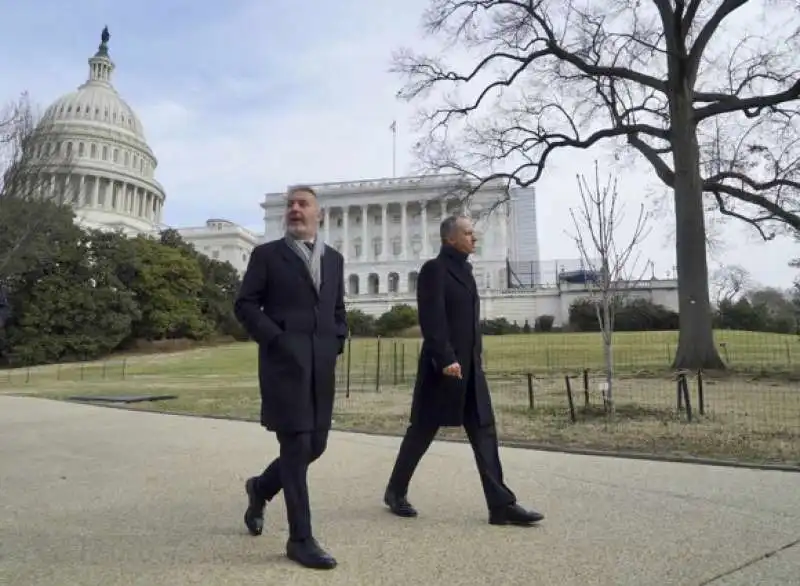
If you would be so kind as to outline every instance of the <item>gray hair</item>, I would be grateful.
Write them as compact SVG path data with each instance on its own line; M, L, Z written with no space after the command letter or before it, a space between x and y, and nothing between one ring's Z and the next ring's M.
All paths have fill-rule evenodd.
M458 214L452 214L452 215L445 217L440 224L440 237L442 242L445 242L453 237L456 233L458 229L458 220L464 218L465 216Z
M317 199L317 194L315 190L309 185L300 184L302 185L296 185L289 187L287 193L287 197L291 197L297 193L304 192L308 193Z

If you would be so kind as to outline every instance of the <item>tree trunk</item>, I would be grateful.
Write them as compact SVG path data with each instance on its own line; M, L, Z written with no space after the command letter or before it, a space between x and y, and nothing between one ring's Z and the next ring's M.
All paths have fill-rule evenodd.
M679 341L672 368L691 369L724 369L725 367L714 342L712 324L712 314L708 286L708 273L702 185L696 127L692 119L691 98L681 96L676 98L672 110L672 146L675 176L674 190L679 308Z
M613 417L615 413L615 409L613 389L613 351L612 340L613 332L609 330L607 340L604 340L604 359L606 370L606 398L609 411L609 415Z

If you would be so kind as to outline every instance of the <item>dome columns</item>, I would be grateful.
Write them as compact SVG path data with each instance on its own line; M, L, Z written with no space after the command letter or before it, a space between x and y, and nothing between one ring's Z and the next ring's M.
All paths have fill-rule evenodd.
M74 173L66 174L53 173L42 182L42 195L63 204L70 204L79 209L107 211L147 221L151 223L161 224L164 197L143 182L115 179L87 174Z

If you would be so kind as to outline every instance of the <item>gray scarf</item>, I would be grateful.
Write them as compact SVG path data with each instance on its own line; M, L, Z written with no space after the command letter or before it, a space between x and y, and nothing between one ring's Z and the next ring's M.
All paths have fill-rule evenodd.
M317 292L319 292L321 284L321 261L323 254L325 244L319 234L315 236L313 248L309 250L308 246L301 240L296 239L287 233L284 238L289 247L303 260L307 267Z

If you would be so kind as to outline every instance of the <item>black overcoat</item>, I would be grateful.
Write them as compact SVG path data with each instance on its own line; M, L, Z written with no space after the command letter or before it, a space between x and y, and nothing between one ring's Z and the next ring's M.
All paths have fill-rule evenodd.
M482 367L482 345L480 327L480 300L471 268L464 255L445 244L437 257L426 262L421 268L417 283L417 296L419 320L423 338L411 411L411 423L420 425L463 426L465 407L474 408L481 426L494 425L494 416L488 387ZM461 365L463 376L460 380L443 374L443 368L455 362ZM467 398L475 401L475 405L466 405Z
M326 245L322 257L320 292L316 290L305 262L281 239L258 245L252 252L235 304L235 314L251 337L258 343L258 364L261 399L261 422L268 430L289 433L329 429L331 425L335 391L335 370L337 358L342 352L347 334L346 312L344 302L344 262L341 254Z

